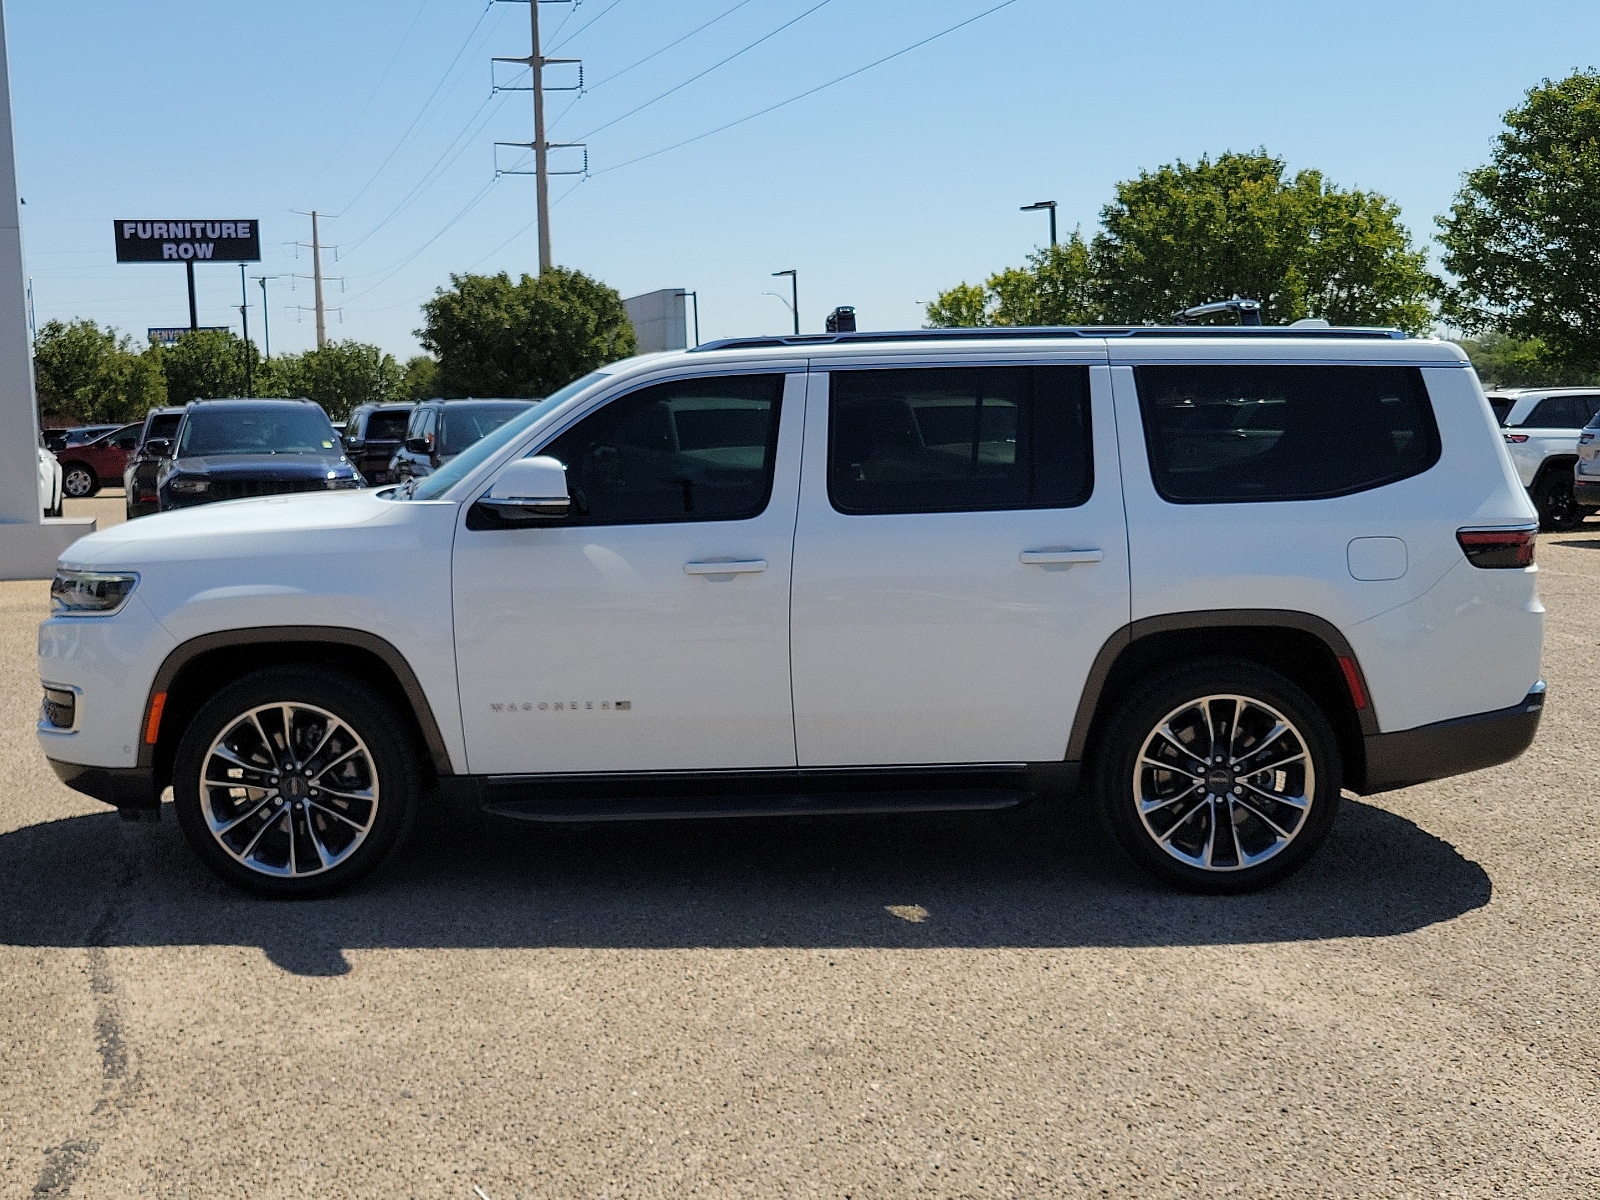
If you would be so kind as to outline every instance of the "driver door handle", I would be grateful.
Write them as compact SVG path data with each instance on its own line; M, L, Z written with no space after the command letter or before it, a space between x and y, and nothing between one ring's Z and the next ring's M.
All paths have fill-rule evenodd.
M692 561L685 564L684 569L685 573L691 575L715 575L757 573L766 571L768 567L766 560L754 559L750 560L720 561Z
M1046 566L1059 565L1074 565L1098 563L1104 559L1104 552L1096 547L1087 549L1031 550L1020 552L1019 559L1022 564Z

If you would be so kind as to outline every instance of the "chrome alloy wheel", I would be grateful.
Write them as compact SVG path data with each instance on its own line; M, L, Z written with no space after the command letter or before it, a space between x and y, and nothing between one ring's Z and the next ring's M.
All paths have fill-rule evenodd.
M1207 695L1175 709L1159 722L1144 742L1135 771L1133 790L1139 817L1152 839L1169 855L1188 866L1215 872L1238 871L1258 865L1280 854L1305 826L1316 790L1315 769L1300 731L1281 713L1262 701L1241 695Z
M203 756L200 780L201 810L213 838L234 859L252 872L279 877L304 877L327 871L351 856L371 832L379 805L379 785L369 748L347 723L327 710L297 701L256 706L229 723Z

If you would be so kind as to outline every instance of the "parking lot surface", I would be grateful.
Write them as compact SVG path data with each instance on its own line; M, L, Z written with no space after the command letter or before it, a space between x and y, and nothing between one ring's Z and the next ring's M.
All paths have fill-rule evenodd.
M0 584L0 1186L6 1196L462 1197L849 1196L1593 1196L1600 1193L1600 912L1595 780L1600 774L1600 529L1540 540L1550 701L1535 747L1511 766L1345 805L1335 835L1307 871L1259 896L1205 899L1163 891L1123 864L1082 819L1050 828L1036 818L721 823L576 831L426 828L401 859L352 895L279 905L231 893L191 859L173 822L134 826L57 783L35 744L34 626L47 610L45 583Z

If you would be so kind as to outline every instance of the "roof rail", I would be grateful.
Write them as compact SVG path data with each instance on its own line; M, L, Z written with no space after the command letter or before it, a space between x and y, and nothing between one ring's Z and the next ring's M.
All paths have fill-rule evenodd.
M1011 340L1174 337L1234 339L1238 338L1405 339L1407 335L1399 329L1371 327L1215 326L1167 326L1077 326L952 328L824 334L738 337L706 342L690 350L689 354L728 349L799 347L852 344L875 344L962 340Z

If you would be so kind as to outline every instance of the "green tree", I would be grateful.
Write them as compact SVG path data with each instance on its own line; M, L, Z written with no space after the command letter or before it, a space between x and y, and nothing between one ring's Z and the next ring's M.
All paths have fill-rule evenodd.
M1522 387L1545 387L1571 385L1592 385L1600 381L1600 373L1554 357L1542 342L1536 339L1518 339L1490 330L1479 338L1461 341L1485 386L1499 388Z
M1165 166L1118 185L1115 200L1102 211L1103 228L1091 247L1094 288L1104 319L1118 323L1161 323L1188 306L1238 295L1261 301L1265 322L1278 325L1311 316L1347 325L1393 325L1412 332L1424 332L1432 322L1432 300L1438 286L1399 220L1398 206L1378 193L1339 190L1312 169L1287 178L1285 162L1262 151Z
M1508 112L1488 164L1468 173L1450 212L1439 219L1442 263L1457 281L1445 297L1444 315L1469 332L1492 330L1542 343L1550 359L1578 372L1600 368L1600 293L1593 284L1600 269L1600 73L1592 69L1532 88L1521 106Z
M201 329L184 332L172 347L152 347L145 355L158 364L165 378L169 404L182 405L194 400L245 396L245 359L247 354L253 363L259 359L254 344L248 344L229 331Z
M525 274L514 284L508 275L451 275L451 288L442 288L423 305L424 326L416 331L424 347L437 357L436 389L443 396L539 397L548 394L589 371L635 352L635 336L618 292L580 272L557 267L537 278Z
M147 408L165 403L165 381L156 365L132 349L131 340L86 319L66 323L53 319L40 329L35 340L35 377L41 412L46 416L93 423L134 420L142 416Z
M925 308L929 327L1034 326L1091 324L1097 321L1089 248L1076 230L1066 243L1046 248L1030 256L1026 267L1006 269L990 277L983 287L964 283L943 293Z
M346 419L353 408L363 403L384 401L399 398L403 372L393 356L383 352L376 346L352 340L329 342L321 348L310 350L298 356L294 368L295 381L298 385L292 394L307 396L323 407L334 420Z
M397 398L411 400L427 399L437 395L437 382L438 362L428 355L418 355L410 358L403 364L401 381Z

